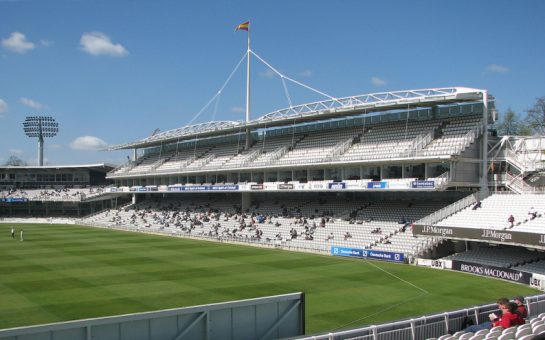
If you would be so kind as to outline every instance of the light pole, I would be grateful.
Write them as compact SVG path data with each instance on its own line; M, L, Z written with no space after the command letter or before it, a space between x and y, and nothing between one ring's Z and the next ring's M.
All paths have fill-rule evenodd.
M38 158L39 166L43 166L43 145L45 137L53 137L57 135L59 129L58 124L53 117L45 116L28 116L23 123L24 130L25 134L29 137L38 137Z

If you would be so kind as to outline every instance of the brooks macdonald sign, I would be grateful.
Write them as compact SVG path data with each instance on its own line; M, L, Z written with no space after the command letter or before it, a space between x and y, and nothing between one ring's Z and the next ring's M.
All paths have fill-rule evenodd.
M413 227L413 234L417 235L459 239L467 239L474 240L497 243L517 244L524 245L531 245L543 248L545 248L545 234L521 232L510 230L487 229L471 228L450 227L446 226L433 226L415 224Z

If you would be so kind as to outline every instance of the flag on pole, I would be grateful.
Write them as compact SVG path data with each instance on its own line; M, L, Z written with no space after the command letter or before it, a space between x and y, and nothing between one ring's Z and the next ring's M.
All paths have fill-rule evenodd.
M247 22L242 23L237 26L235 31L242 30L249 31L249 26L250 22L249 21L245 21Z

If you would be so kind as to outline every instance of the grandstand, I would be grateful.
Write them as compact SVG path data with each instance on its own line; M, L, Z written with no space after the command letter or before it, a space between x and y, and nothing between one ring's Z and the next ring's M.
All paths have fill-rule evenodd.
M68 183L42 183L36 175L4 175L0 168L0 185L4 185L0 214L5 218L28 214L37 217L52 216L51 209L34 206L31 202L73 203L72 216L79 216L78 223L103 227L315 253L385 260L460 271L499 278L545 290L545 214L543 138L497 137L491 125L496 119L494 100L485 90L453 87L368 94L310 103L279 110L249 121L211 122L181 127L128 143L112 146L109 150L134 150L129 162L107 169L106 182L85 184L88 188L70 188ZM27 206L18 206L11 198L25 199ZM52 209L60 216L68 215L64 210ZM514 218L513 226L507 219L511 214ZM36 177L35 186L27 184Z
M8 166L0 167L0 218L19 216L30 217L81 217L112 206L112 200L117 201L117 197L110 195L104 197L104 189L111 183L105 175L115 167L107 164L90 164L88 165L38 166Z

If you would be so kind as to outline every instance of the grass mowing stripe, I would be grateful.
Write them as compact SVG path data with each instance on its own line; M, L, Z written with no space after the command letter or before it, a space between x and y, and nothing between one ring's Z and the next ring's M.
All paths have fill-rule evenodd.
M301 291L306 291L307 333L330 330L347 325L352 327L452 309L496 300L498 292L507 296L524 295L536 292L530 288L490 279L457 273L383 262L366 262L361 260L283 251L97 228L56 225L23 225L28 240L21 242L8 238L9 226L0 225L0 247L0 256L5 260L0 265L0 328L56 321L179 307ZM430 292L423 298L419 298L420 291L415 286Z

